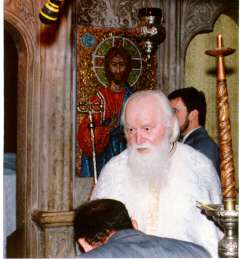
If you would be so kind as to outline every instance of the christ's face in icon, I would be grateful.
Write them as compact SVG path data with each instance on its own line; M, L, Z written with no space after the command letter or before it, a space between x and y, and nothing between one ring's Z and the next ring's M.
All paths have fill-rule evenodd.
M111 72L112 72L112 80L116 83L114 84L119 84L124 81L124 76L126 68L126 63L124 59L123 59L119 54L112 58L112 59L109 64Z

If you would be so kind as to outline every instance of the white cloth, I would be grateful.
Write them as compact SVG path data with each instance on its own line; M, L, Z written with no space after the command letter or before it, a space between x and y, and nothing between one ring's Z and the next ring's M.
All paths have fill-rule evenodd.
M222 204L220 180L212 163L206 156L187 145L178 142L171 154L172 163L170 169L167 174L168 182L167 186L154 191L145 184L137 179L134 182L129 180L129 173L130 169L127 167L128 151L127 149L117 156L113 158L106 164L101 173L96 186L93 191L91 200L105 198L109 198L119 200L125 204L129 212L131 218L137 221L139 229L145 233L163 237L173 238L192 242L200 245L206 248L213 257L217 257L218 240L224 235L215 225L213 220L207 219L206 215L201 214L201 209L197 208L196 200L206 204Z

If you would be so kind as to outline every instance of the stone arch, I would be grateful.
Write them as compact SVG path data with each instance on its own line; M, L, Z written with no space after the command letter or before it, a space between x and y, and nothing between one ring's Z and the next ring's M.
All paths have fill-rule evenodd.
M31 220L29 212L30 200L30 195L27 195L27 192L31 191L31 187L28 183L31 178L30 162L27 160L28 154L27 156L30 141L28 133L29 129L29 111L31 111L31 102L32 88L34 87L33 78L33 59L34 61L33 41L30 34L27 29L26 26L15 14L8 10L4 10L4 29L9 33L13 40L17 49L18 61L17 95L17 163L16 167L17 175L16 200L16 227L17 229L13 234L12 240L16 240L16 236L21 239L20 244L17 244L19 256L22 257L26 257L26 238L28 225L27 222ZM11 250L12 241L11 240L11 234L9 241L9 250Z
M187 10L184 12L182 29L181 60L181 87L183 87L184 77L184 72L185 60L187 48L192 39L198 34L208 32L212 32L215 24L217 20L221 14L225 14L232 18L238 25L238 15L239 5L238 1L234 0L229 3L229 1L215 2L210 1L207 3L203 3L200 1L191 1L189 0L185 2L185 7L184 5L183 9Z
M187 11L183 17L184 25L184 35L182 39L182 52L185 53L190 42L197 34L201 33L212 32L216 21L222 13L227 15L231 17L238 24L238 4L236 0L235 3L230 3L227 1L224 3L218 5L210 4L206 4L202 3L194 4L194 1L189 1L186 7Z

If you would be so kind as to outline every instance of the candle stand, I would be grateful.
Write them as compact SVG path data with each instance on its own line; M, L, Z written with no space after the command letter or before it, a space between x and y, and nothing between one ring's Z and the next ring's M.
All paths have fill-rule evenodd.
M236 51L233 49L224 47L222 37L220 34L217 38L217 48L215 49L206 51L205 54L215 57L217 57L218 64L217 85L218 106L219 118L220 143L221 167L221 174L223 205L219 204L208 204L210 205L200 207L207 215L212 217L216 221L224 228L224 237L218 242L218 254L220 258L238 258L238 217L239 213L238 209L238 205L236 205L236 193L233 160L232 146L231 148L232 141L230 128L231 126L229 118L229 109L227 88L223 57L231 54Z
M235 210L224 210L224 205L217 204L213 205L207 205L215 210L211 210L206 208L202 206L200 208L205 211L208 216L212 216L214 220L218 222L224 229L224 237L219 241L218 246L218 254L220 258L238 258L238 217L239 215L238 206L236 206Z

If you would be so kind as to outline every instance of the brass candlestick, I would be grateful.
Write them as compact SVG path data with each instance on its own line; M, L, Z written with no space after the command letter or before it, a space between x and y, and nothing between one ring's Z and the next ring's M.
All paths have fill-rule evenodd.
M217 49L209 50L205 52L208 55L217 57L218 61L217 88L219 118L220 141L221 167L221 178L223 191L222 195L224 204L207 205L215 210L209 209L201 205L201 209L206 211L206 215L212 216L214 220L218 222L224 229L224 237L218 242L218 253L220 258L238 258L238 206L236 206L236 194L234 172L232 146L231 148L232 140L230 128L231 126L229 118L229 109L227 87L226 80L223 57L231 54L235 52L235 49L228 48L224 48L222 36L220 34L217 38Z

